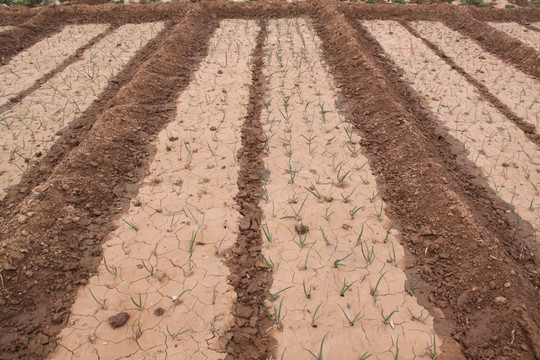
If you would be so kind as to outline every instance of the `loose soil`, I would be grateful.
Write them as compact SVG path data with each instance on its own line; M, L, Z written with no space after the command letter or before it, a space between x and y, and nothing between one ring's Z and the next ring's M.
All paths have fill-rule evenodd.
M374 204L382 205L383 213L372 235L376 240L376 261L384 261L386 232L396 247L396 267L390 262L375 262L374 274L395 270L381 289L404 296L414 314L431 314L425 324L417 323L428 338L436 333L438 357L540 359L539 256L536 217L520 218L507 194L499 193L474 164L463 137L455 137L423 94L362 23L367 20L397 20L409 31L418 20L429 30L438 22L509 69L518 68L535 90L540 83L539 51L508 33L494 29L489 22L526 23L531 34L533 24L540 23L540 10L532 9L484 9L443 4L433 5L365 4L317 0L291 4L284 1L232 3L226 1L197 1L196 3L114 4L48 6L43 8L0 8L0 24L14 27L0 33L0 54L2 67L17 62L18 55L70 26L144 26L143 23L165 22L164 29L123 63L94 95L89 85L82 95L95 96L62 131L55 131L54 143L14 182L0 203L0 359L41 359L63 351L66 358L73 358L76 350L64 351L63 340L77 316L77 301L89 301L90 311L100 311L99 320L89 315L79 337L90 352L107 345L89 329L100 327L124 343L137 358L166 354L151 351L165 342L177 351L213 351L216 359L265 359L311 356L303 347L317 354L326 333L330 330L325 357L330 356L337 336L358 329L363 335L379 327L390 339L375 350L378 358L394 358L398 332L376 318L358 321L359 328L344 325L345 315L329 297L319 323L297 339L303 343L294 350L287 335L309 324L322 286L323 273L336 275L336 282L364 275L363 254L347 243L330 254L316 230L324 224L319 204L306 189L313 173L298 172L298 186L289 185L290 172L272 153L284 153L277 134L267 155L264 150L269 128L264 116L266 95L285 81L276 74L269 80L267 20L279 18L290 23L294 32L295 16L304 17L320 40L320 56L313 47L305 53L308 58L319 56L334 80L335 94L328 87L319 96L350 128L353 143L348 144L358 152L356 166L367 160L366 173L354 173L347 181L356 201L380 191ZM98 284L107 290L93 293L98 301L115 291L119 280L106 270L104 260L121 272L120 262L109 262L107 245L121 231L140 237L145 248L160 243L154 230L139 234L135 211L143 217L166 218L160 226L170 226L171 218L152 191L167 184L173 169L185 167L188 126L176 123L182 112L204 117L202 110L176 104L198 80L196 72L213 51L210 40L222 21L258 21L259 30L251 49L244 49L244 72L248 71L238 108L246 111L222 122L239 139L236 174L230 175L236 198L219 196L219 188L208 185L209 199L227 202L227 213L236 235L224 241L222 256L216 256L212 244L219 244L219 234L194 244L193 256L216 256L216 261L208 261L221 270L212 284L197 278L198 271L206 272L203 258L196 258L192 278L186 273L191 259L171 267L162 265L173 252L157 247L155 254L137 258L132 272L156 288L167 284L199 285L203 302L212 305L212 287L223 300L201 323L202 338L186 333L176 336L163 332L159 339L137 347L153 324L165 324L175 311L192 315L203 312L189 306L190 292L185 294L187 303L169 308L173 290L142 302L143 290L126 290L121 300L110 298L110 311L103 311L87 290ZM301 248L290 239L274 246L286 246L274 254L260 227L267 222L278 238L298 237L294 221L282 220L286 225L282 233L270 221L271 208L260 199L264 196L264 171L267 161L276 161L269 183L270 197L283 197L291 189L301 201L308 194L310 203L301 222L308 227L307 242L315 241L314 248ZM507 119L535 146L522 144L531 157L537 150L535 117L530 112L516 110ZM464 63L457 72L462 82L477 88L480 100L500 111L515 106L486 93ZM37 82L34 90L15 89L17 105L41 91L47 82L71 65L56 65L28 83ZM365 221L361 211L351 220L349 204L321 185L340 204L335 223L350 224L356 235ZM394 315L404 354L409 351L421 357L421 351L406 345L407 305ZM303 157L300 165L293 155L290 168L332 172L332 160L321 158L321 165ZM371 296L375 279L369 273L344 296ZM196 137L211 139L221 120L221 110L213 107L211 119ZM172 230L185 257L193 222L183 230ZM227 186L226 174L209 169L198 177ZM310 113L296 108L294 134L308 136L302 116ZM448 65L447 56L457 64L459 57L444 53L448 49L421 41ZM272 315L283 299L283 325L273 328L267 311ZM359 358L367 346L376 346L371 334L351 347ZM318 286L312 300L303 300L302 278ZM369 309L358 307L360 302L339 302L349 316ZM334 256L356 253L342 262L349 266L332 268ZM247 37L243 28L231 35L230 54L240 45L233 36ZM273 275L261 255L269 254L276 263ZM116 238L116 245L134 246L133 238ZM170 166L155 167L161 156L171 156ZM198 193L204 184L196 182L184 190ZM292 211L289 204L275 211L280 217ZM301 271L309 249L311 270ZM212 161L203 157L195 165L203 169ZM202 100L211 103L215 95L209 92ZM284 262L290 250L300 255ZM415 283L414 297L404 293ZM291 283L295 288L273 295ZM172 126L180 135L166 135ZM185 327L169 326L170 332L176 332ZM367 188L361 176L368 176L370 184ZM285 110L281 104L271 114ZM425 338L417 345L426 349Z

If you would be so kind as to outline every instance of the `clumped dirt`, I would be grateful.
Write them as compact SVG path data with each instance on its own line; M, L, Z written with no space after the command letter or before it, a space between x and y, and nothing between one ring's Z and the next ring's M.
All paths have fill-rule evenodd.
M115 329L120 327L126 324L127 321L129 320L130 316L129 314L125 312L121 312L116 315L109 317L108 321L111 327Z
M176 94L184 89L205 52L208 38L220 18L312 16L332 73L338 84L343 102L362 137L363 151L368 155L387 206L387 215L401 232L404 246L410 251L407 271L422 277L417 296L424 307L434 304L440 311L434 312L437 334L444 337L446 358L540 358L539 262L531 243L531 223L518 229L507 205L497 197L463 153L463 145L451 138L409 85L399 78L400 73L357 20L374 19L413 20L437 20L477 41L483 48L539 81L540 74L539 54L535 50L489 28L485 21L540 21L540 12L529 9L500 9L458 8L448 4L426 5L350 4L326 1L289 4L281 1L230 3L223 1L203 1L193 4L177 3L138 5L77 5L0 9L0 24L18 26L0 35L0 56L2 65L19 52L71 23L88 22L117 24L164 20L170 25L182 24L182 31L166 31L147 46L109 84L103 95L76 121L60 133L60 139L42 159L28 170L20 184L13 187L0 205L0 323L0 351L2 359L43 359L55 348L55 337L66 323L78 287L86 283L89 269L100 263L100 245L110 231L116 216L134 197L154 151L151 146L153 136L174 117ZM239 298L234 310L236 321L228 348L230 359L266 359L275 350L275 340L265 332L271 326L259 296L264 299L273 280L260 260L261 243L259 198L262 184L257 166L260 162L261 127L258 122L264 85L262 55L264 30L260 32L254 56L249 112L242 130L243 148L238 160L241 166L237 199L242 217L237 246L231 249L230 280Z

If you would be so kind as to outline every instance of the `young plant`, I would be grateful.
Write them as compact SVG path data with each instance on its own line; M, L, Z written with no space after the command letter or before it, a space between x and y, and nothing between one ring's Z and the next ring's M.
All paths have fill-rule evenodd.
M383 324L388 324L391 320L392 315L397 312L400 312L397 310L392 311L388 316L385 316L384 314L384 310L381 310L381 314L383 319Z
M429 345L429 343L426 351L426 355L432 359L435 359L437 355L436 336L435 330L434 328L433 343L432 345Z
M413 320L415 320L423 323L430 316L431 312L431 302L430 305L427 315L424 317L420 316L420 317L415 316L408 308L408 310Z
M367 263L367 265L370 265L372 262L374 258L374 246L372 245L371 251L370 251L366 242L362 240L361 245L361 250L363 257ZM364 248L365 246L365 250Z
M338 184L337 185L341 187L342 186L344 185L344 182L347 176L350 172L350 170L349 170L342 175L341 174L342 167L340 167L337 174L337 180Z
M94 301L99 305L101 309L105 309L106 305L106 299L102 299L104 300L100 302L94 295L90 288L89 287L89 291Z
M268 290L267 291L270 296L271 300L271 302L274 302L279 294L284 292L289 289L294 287L295 286L291 285L273 294Z
M323 338L321 342L319 353L319 355L316 355L311 351L307 349L303 349L307 351L308 351L313 358L317 360L323 360L323 348L324 342L329 333L327 333Z
M317 327L317 325L315 323L322 315L317 316L317 314L320 308L324 302L325 301L321 301L315 310L312 317L311 326L313 327Z
M411 296L415 297L414 291L418 286L418 284L423 280L419 279L416 279L417 271L413 273L410 280L409 281L408 292Z
M330 243L325 233L322 228L323 227L320 227L321 235L322 235L324 240L326 244L326 245L330 245Z
M374 304L376 304L377 299L376 299L378 287L382 279L386 273L388 271L385 271L379 278L373 291L372 296L373 294Z
M272 243L273 237L268 228L267 222L266 224L265 224L261 226L266 239L269 242L267 243Z
M353 281L352 283L348 283L346 282L346 278L344 278L344 280L342 288L340 291L340 296L343 297L344 297L345 293L357 280Z
M270 271L274 271L273 270L275 266L270 256L268 256L268 260L262 253L261 256L268 267Z
M163 277L162 276L157 274L153 271L153 267L152 267L149 269L146 265L143 259L142 262L143 266L146 270L151 276L156 278L160 280L158 281L162 281L163 279Z
M172 300L172 305L169 307L173 307L181 303L182 303L181 297L188 292L189 292L193 289L184 289L180 294L175 296L171 298Z
M319 200L319 202L321 202L323 198L323 196L321 194L313 184L311 184L311 188L306 188L306 190L307 190Z
M345 266L347 265L341 263L353 254L352 253L340 259L336 259L333 264L334 267L337 268L340 266Z
M348 315L346 311L338 304L338 305L341 309L350 326L354 326L356 322L357 322L366 316L360 316L360 312L353 318L351 319Z
M180 330L174 333L172 333L169 329L167 324L166 329L169 334L173 340L175 340L181 335L187 332L192 331L192 329Z
M351 217L351 219L354 219L355 216L358 211L365 209L365 206L360 207L354 206L354 208L350 210L349 209L349 214Z
M138 302L135 301L132 296L130 296L132 303L137 307L139 311L142 311L143 309L143 307L141 295L139 292L138 297Z
M281 328L281 322L282 320L281 316L282 306L284 299L285 298L282 298L279 306L276 310L276 308L272 303L273 310L273 314L270 314L270 310L269 309L261 298L260 299L265 309L267 315L274 324L279 328L277 329Z
M303 288L304 294L307 299L311 299L312 286L310 284L309 287L309 291L306 287L305 280L303 280Z

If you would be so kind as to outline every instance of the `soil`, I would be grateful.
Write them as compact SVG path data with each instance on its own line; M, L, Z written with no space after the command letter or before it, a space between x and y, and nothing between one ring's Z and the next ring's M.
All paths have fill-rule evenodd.
M525 222L518 228L509 204L501 200L464 153L463 144L452 138L388 57L359 21L378 19L405 21L437 20L471 38L485 50L540 82L540 66L538 51L489 26L488 21L540 22L540 11L528 8L504 9L459 8L445 3L428 5L373 4L314 1L291 4L277 1L234 3L223 1L202 1L195 3L66 5L27 9L22 7L0 8L0 24L16 26L0 35L0 55L2 66L21 52L68 25L82 22L114 24L167 21L167 28L130 61L83 114L58 133L56 143L24 175L0 203L0 290L0 359L44 359L56 348L56 336L66 327L78 290L88 282L90 268L96 268L101 261L101 247L117 221L136 196L156 151L153 145L157 133L176 117L174 99L187 87L202 58L208 54L207 41L221 19L310 16L322 41L321 46L344 107L362 139L360 143L386 203L385 213L400 233L408 257L405 265L409 278L414 272L423 279L415 293L421 306L435 305L435 331L444 341L441 357L540 359L539 257L532 243L535 224ZM260 298L267 301L273 278L260 260L262 211L259 205L262 183L258 167L264 159L261 150L263 135L259 118L265 86L263 71L264 23L261 19L253 61L248 110L242 129L242 149L238 155L239 170L237 204L242 217L236 246L232 247L227 265L230 271L229 282L236 292L235 320L225 346L230 359L265 359L276 351L276 341L267 330L272 327Z

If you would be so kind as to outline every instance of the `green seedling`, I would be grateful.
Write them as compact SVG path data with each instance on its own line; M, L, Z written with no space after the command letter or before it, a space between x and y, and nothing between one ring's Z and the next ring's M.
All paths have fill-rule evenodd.
M346 281L346 278L344 278L344 280L342 288L340 291L340 296L343 297L344 297L345 293L353 284L357 282L357 280L353 281L353 282L348 284Z
M139 230L137 226L130 222L129 222L122 218L123 221L129 226L136 231L138 231Z
M182 303L182 301L181 299L183 295L191 291L193 289L184 289L180 294L175 296L171 298L172 300L172 305L169 307L173 307L181 303Z
M116 277L117 275L117 270L116 266L112 266L109 268L107 264L106 259L107 258L103 257L104 265L106 269L106 271L110 273L112 275Z
M383 201L381 201L381 204L379 210L377 207L375 203L374 202L375 213L376 217L380 220L382 216L383 212Z
M393 242L391 242L392 246L392 262L395 267L397 264L396 256L395 247Z
M101 302L96 298L90 288L89 287L89 291L94 301L99 305L101 309L104 309L106 306L106 299L102 299L104 300Z
M352 158L353 157L357 157L358 153L360 152L361 148L357 148L356 145L350 146L348 142L346 145L348 149L351 153Z
M374 355L372 354L368 354L368 352L365 352L360 358L359 360L366 360L372 356Z
M311 351L307 349L303 349L309 352L311 356L317 360L323 360L323 348L324 342L329 333L327 333L323 338L321 342L319 353L319 355L316 355Z
M139 319L136 319L132 324L132 331L133 337L136 341L142 334L142 324L141 324Z
M352 189L354 190L349 194L347 195L341 194L341 196L343 199L344 203L348 203L350 202L350 198L356 189Z
M389 228L386 233L385 241L383 242L387 243L388 241L389 236L394 224L392 223L394 222L392 222Z
M330 212L330 213L328 212L330 208L327 208L325 212L325 216L324 217L326 221L329 221L331 215L334 214L334 211Z
M276 308L272 303L273 311L273 315L271 314L269 309L264 302L262 298L260 298L260 300L264 307L267 315L274 324L279 328L281 328L281 320L282 322L281 314L284 298L282 298L279 306L276 310Z
M181 335L187 332L192 331L192 329L180 330L178 332L172 333L169 329L167 324L166 329L168 333L171 337L174 341L175 340Z
M269 255L268 260L262 253L261 256L268 267L270 271L274 271L273 270L275 266L270 256Z
M300 233L297 235L299 236L299 240L298 245L302 248L308 245L310 245L313 243L306 243L307 237L307 233L302 234Z
M320 230L324 240L326 244L326 245L330 245L330 243L327 237L322 228L321 226L320 229Z
M365 315L364 316L360 316L360 312L353 318L352 319L350 318L345 310L345 309L338 304L338 305L342 311L350 326L354 326L356 322L360 321Z
M305 280L303 280L303 288L304 294L307 299L311 299L312 287L313 286L309 285L309 291L306 287Z
M132 296L130 296L132 302L141 312L143 309L143 307L142 300L140 292L138 295L139 301L137 302L134 300Z
M306 256L302 270L307 270L307 264L310 254L311 248L309 248L307 253Z
M342 175L341 174L342 167L340 167L337 174L337 178L338 186L343 186L343 184L347 176L350 172L350 170L346 172Z
M268 183L270 179L270 170L267 168L263 166L262 168L259 166L258 165L259 170L262 180L266 183Z
M270 296L271 300L271 302L274 302L279 294L284 292L289 289L295 287L291 285L273 294L268 290L267 291Z
M394 358L394 360L398 360L399 358L399 336L398 334L396 341L396 350ZM405 0L401 0L403 1Z
M414 272L412 275L410 280L409 281L408 292L411 296L415 297L414 291L418 286L418 284L423 280L419 279L416 279L417 272Z
M385 271L380 277L377 282L375 287L373 291L373 295L374 303L375 305L377 300L376 298L378 287L382 279L386 273L388 271Z
M336 259L333 264L334 267L337 268L340 266L345 266L347 265L341 263L353 254L352 253L340 259Z
M220 336L224 337L228 342L230 344L234 347L235 347L235 343L233 342L231 338L230 338L222 331L216 328L215 325L216 318L215 317L212 321L211 325L211 329L213 333L217 333Z
M313 184L311 184L311 188L306 188L306 190L312 194L314 196L320 201L322 201L323 197L321 194Z
M146 270L151 276L156 278L160 280L158 281L162 281L163 279L163 277L162 276L155 273L154 274L153 267L150 269L147 267L143 259L142 262L143 266Z
M434 328L433 343L432 345L428 345L426 352L426 355L432 359L435 359L437 355L436 338L436 333Z
M355 245L358 245L362 243L362 240L364 228L364 224L362 224L361 232L360 233L358 237L357 238L357 244Z
M355 216L358 211L365 209L365 206L361 206L361 207L354 206L354 208L350 210L349 209L349 214L351 217L351 219L354 219Z
M388 324L390 322L391 318L394 313L395 313L400 311L396 310L392 311L389 315L385 317L384 312L384 310L381 310L381 314L383 319L383 324Z
M299 220L301 212L304 206L308 196L310 195L308 194L307 194L297 212L292 205L291 203L291 207L295 215L293 216L288 216L282 217L282 219L291 218L295 218L293 219Z
M272 243L273 237L273 236L270 232L267 223L261 226L266 239L268 243Z
M427 320L431 313L431 310L432 306L430 302L430 306L427 315L424 317L418 317L413 314L408 308L408 310L412 318L413 319L420 322L424 323L426 319Z
M322 315L317 316L317 314L321 306L323 305L324 301L321 301L315 310L312 317L311 325L312 327L316 327L317 325L315 323Z
M362 241L360 245L361 245L361 250L363 257L366 261L368 266L369 265L370 265L374 259L374 246L372 245L371 251L370 251L366 242L364 241ZM365 250L364 248L365 246Z

